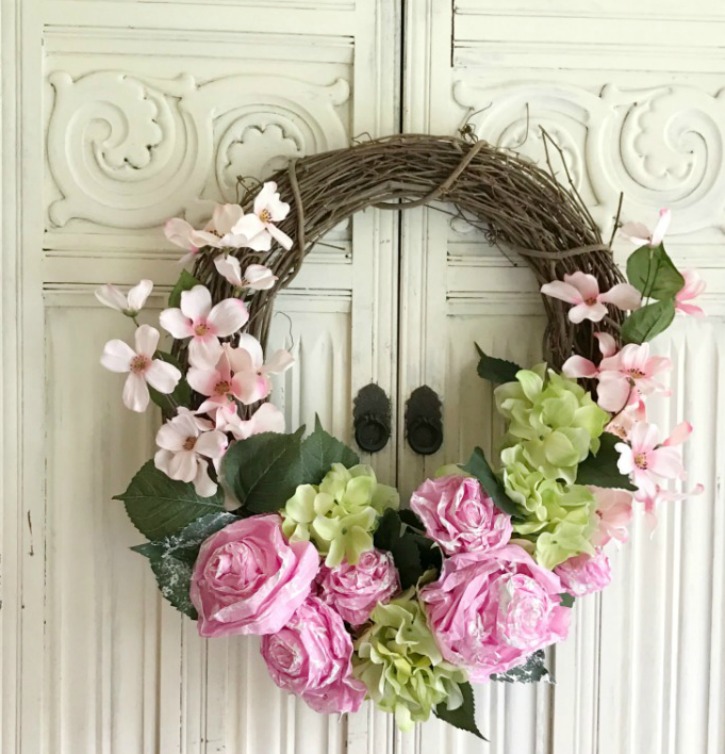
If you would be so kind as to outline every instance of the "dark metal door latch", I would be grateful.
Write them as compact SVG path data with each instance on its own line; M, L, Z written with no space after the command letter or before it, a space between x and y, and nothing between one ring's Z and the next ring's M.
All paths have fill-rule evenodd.
M378 385L372 383L359 390L354 402L353 417L354 431L356 443L364 452L371 453L379 452L385 447L391 435L391 405L390 400Z
M441 447L443 440L442 413L442 404L437 394L429 386L421 386L412 392L406 404L405 420L406 434L407 441L413 451L421 455L432 455Z

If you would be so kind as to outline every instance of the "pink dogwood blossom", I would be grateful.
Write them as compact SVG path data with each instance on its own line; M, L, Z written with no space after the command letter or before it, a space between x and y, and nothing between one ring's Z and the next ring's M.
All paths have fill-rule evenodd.
M637 402L627 406L614 416L605 428L605 431L616 436L625 441L629 438L629 434L632 428L635 424L646 420L646 409L644 401L640 398Z
M257 251L269 251L273 239L280 243L287 250L291 249L294 241L274 224L281 221L288 215L290 209L289 204L282 202L275 182L266 182L254 201L253 212L245 215L235 227L236 232L241 233L249 239L246 245Z
M628 530L632 517L632 505L633 497L632 493L625 490L595 487L591 486L590 490L594 495L596 503L597 528L594 533L592 541L595 547L602 547L612 540L623 543L627 541L629 536Z
M278 279L267 266L256 264L249 264L242 275L240 261L233 255L222 255L213 260L217 271L233 286L238 289L265 290L270 290Z
M243 209L239 205L233 204L215 205L211 220L200 230L195 229L187 221L180 218L173 218L167 221L164 227L164 232L168 240L189 252L179 261L183 264L195 256L202 247L222 248L239 248L248 246L248 238L237 230L237 226L244 215Z
M573 355L562 365L562 373L571 378L596 378L599 374L599 367L590 360L578 355ZM593 334L598 342L600 352L603 358L611 357L617 352L617 345L612 335L602 332L598 332Z
M121 312L125 315L132 318L136 316L143 308L153 288L153 281L144 279L130 289L127 295L124 294L115 286L108 284L101 286L95 291L95 295L98 301L106 306Z
M115 339L106 343L101 359L101 364L111 371L119 373L128 373L122 395L123 401L127 408L137 412L144 412L148 406L150 398L147 383L159 392L165 394L172 393L181 379L181 372L174 366L159 359L154 359L160 337L159 331L148 325L143 324L135 330L135 350L123 341Z
M704 316L705 314L702 308L689 302L701 295L704 291L706 287L705 281L693 270L687 270L682 273L685 280L685 284L681 290L675 295L675 302L676 310L684 314L700 317Z
M654 528L656 524L656 517L655 512L660 503L666 503L682 500L702 494L705 488L702 484L698 483L695 487L688 491L679 492L667 490L658 485L654 491L650 493L639 491L635 493L635 497L636 501L642 504L648 521L651 528Z
M608 291L603 293L599 292L599 284L595 276L579 271L565 275L563 281L553 281L542 286L540 291L545 295L562 300L573 305L568 314L568 319L574 323L581 323L585 318L598 323L607 315L608 311L606 304L611 304L623 310L630 310L638 308L641 302L641 294L632 286L626 283L618 283Z
M189 362L195 367L215 366L221 355L222 348L218 338L227 337L238 331L249 320L249 314L243 301L235 298L228 298L213 306L210 291L204 285L197 285L190 290L182 292L180 307L167 309L162 312L159 319L161 326L177 339L191 338L189 345Z
M669 394L667 388L655 379L657 375L671 368L671 360L665 357L651 356L649 343L638 344L627 344L616 354L602 360L599 366L598 404L607 411L617 412L629 402L636 402L639 396L655 393Z
M226 422L223 426L216 426L223 431L230 432L238 440L246 439L253 435L268 432L284 433L285 427L285 421L284 414L275 406L271 403L263 403L248 420L242 420L238 413L231 414L223 411L217 411L217 421Z
M620 454L617 464L620 472L631 476L634 484L645 494L650 495L655 494L659 479L680 479L684 477L684 471L680 454L675 448L667 445L667 440L663 443L658 443L658 428L654 425L643 422L635 425L630 432L629 443L616 443L615 448Z
M239 338L238 346L234 352L234 359L235 369L239 374L249 398L246 402L251 403L261 400L269 394L272 388L270 376L283 373L293 365L294 359L288 351L281 349L274 352L267 362L265 362L262 347L258 340L249 334L244 333Z
M198 495L205 498L214 495L217 489L217 484L211 480L208 471L209 460L217 460L223 456L228 444L225 434L213 428L211 422L201 419L185 408L180 408L177 415L161 426L156 437L156 442L160 449L156 453L154 459L155 466L173 479L193 484Z
M671 222L671 210L662 208L659 212L659 219L652 233L644 224L637 222L630 222L623 224L620 230L621 234L638 247L646 246L655 247L659 246L662 242Z
M237 407L235 401L245 404L252 404L254 400L240 371L240 366L236 357L236 351L230 344L224 344L219 359L214 367L190 367L187 374L187 381L194 390L207 398L198 409L198 413L208 413L216 417L216 412L220 409L226 410L229 417L237 413ZM217 420L217 426L220 427L220 420Z
M566 376L573 378L594 378L598 380L597 396L599 405L606 410L615 413L620 411L629 403L636 403L641 396L657 392L667 395L667 388L655 379L657 375L671 367L671 362L667 357L650 356L650 347L648 343L638 344L627 344L618 352L603 358L598 366L589 360L577 355L571 357L563 364L562 371Z

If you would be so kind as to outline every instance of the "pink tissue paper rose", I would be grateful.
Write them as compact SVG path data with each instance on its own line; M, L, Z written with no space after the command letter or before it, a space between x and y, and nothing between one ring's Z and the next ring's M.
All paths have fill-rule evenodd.
M429 624L445 659L468 670L471 682L484 682L491 674L504 672L520 664L533 652L565 638L568 632L571 610L560 605L560 594L563 590L558 576L536 564L529 554L518 545L508 545L493 551L456 554L444 562L440 579L421 590L421 600L426 608Z
M190 590L190 598L199 614L198 629L201 636L214 637L241 634L263 635L277 632L285 625L309 594L319 567L319 556L314 546L308 542L288 543L282 533L280 516L275 515L257 515L230 524L204 541L195 564Z
M584 553L570 558L555 568L555 572L559 577L565 591L576 597L582 597L602 590L610 584L612 576L611 568L609 560L602 550L598 550L594 557Z
M366 622L377 604L387 602L400 588L398 573L391 554L375 549L362 553L356 566L345 562L331 569L323 565L317 579L320 589L319 597L339 614L343 620L354 626L359 626Z
M351 660L353 648L351 639L340 616L330 607L316 597L309 597L297 610L285 627L275 634L264 636L261 641L261 652L273 680L280 688L300 696L315 711L329 714L358 711L366 694L365 686L352 676Z
M507 544L511 536L512 528L510 516L499 510L491 498L483 491L479 482L473 478L456 475L451 475L425 481L412 495L410 506L421 519L429 536L439 544L446 554L451 555L462 552L490 550Z

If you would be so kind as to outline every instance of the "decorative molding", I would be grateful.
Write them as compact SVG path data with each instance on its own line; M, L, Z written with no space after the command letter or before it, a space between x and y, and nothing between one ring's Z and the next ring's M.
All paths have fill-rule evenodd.
M647 217L664 204L674 209L673 234L689 233L705 229L725 230L725 198L721 192L725 181L725 89L713 95L691 86L669 85L630 89L607 83L596 93L575 85L529 81L500 84L460 80L453 87L454 101L468 109L476 135L500 146L510 148L546 166L541 126L560 145L576 187L584 196L594 198L593 218L604 228L610 228L620 191L624 192L623 219ZM551 158L556 171L563 172L555 152Z
M75 79L64 71L55 71L48 78L56 93L47 132L47 150L50 172L62 196L48 207L49 228L62 228L79 219L114 228L152 228L203 198L236 201L236 174L243 169L246 177L261 177L271 169L283 167L291 158L346 145L348 137L337 108L348 101L350 88L343 78L325 87L284 76L235 75L200 84L188 73L171 80L139 77L121 72L94 71Z
M291 11L298 10L356 10L356 0L268 0L264 3L264 0L211 0L207 4L211 6L218 6L233 5L237 7L247 7L257 9L261 11L273 8ZM140 4L172 5L176 3L198 3L198 0L110 0L115 3ZM74 0L78 2L97 2L97 0ZM53 3L59 0L48 0Z

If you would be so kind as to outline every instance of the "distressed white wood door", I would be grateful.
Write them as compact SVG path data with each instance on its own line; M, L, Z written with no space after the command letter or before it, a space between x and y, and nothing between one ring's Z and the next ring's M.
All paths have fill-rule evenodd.
M391 0L2 0L0 7L1 93L2 394L1 749L10 754L285 753L362 753L719 754L725 749L725 705L722 451L724 408L717 395L725 344L723 248L723 10L719 0L703 0L693 8L671 0L591 2L515 0L407 0L402 98L399 103L398 3ZM690 476L708 486L705 496L664 510L653 539L637 521L632 542L615 560L616 583L601 599L581 600L570 640L551 657L558 687L480 689L479 721L491 746L432 722L406 737L395 734L390 719L367 710L347 721L319 717L272 687L251 640L206 643L159 598L145 564L126 549L139 539L111 495L119 491L153 448L153 421L123 412L115 379L95 366L103 341L118 336L122 321L96 306L91 291L102 281L129 285L145 275L159 282L158 308L178 269L158 227L164 219L205 199L233 199L237 173L263 175L293 156L345 145L352 136L397 131L400 105L404 130L451 134L469 117L478 136L541 159L540 124L560 141L581 191L604 229L610 226L619 190L625 191L624 219L648 219L664 204L676 211L669 247L679 263L700 267L708 281L708 323L680 322L663 347L676 361L672 377L680 399L657 414L663 424L688 416L698 432L686 452ZM476 442L491 446L491 395L475 375L472 342L527 363L536 357L544 322L533 279L523 266L513 266L474 232L432 209L403 215L399 296L396 217L372 212L357 217L315 252L280 307L293 317L298 367L279 388L290 427L311 419L315 410L337 434L349 434L351 397L368 381L377 382L402 405L414 388L427 383L443 397L447 432L443 451L424 462L397 437L373 460L383 476L409 490L442 461L457 458ZM291 333L287 319L277 317L273 337L280 343Z
M721 0L684 4L676 0L608 0L604 2L513 0L414 0L406 4L403 131L451 134L468 121L479 138L520 152L544 164L540 126L562 147L577 186L608 239L621 190L624 194L622 219L654 222L659 207L670 206L675 216L667 246L680 268L697 267L709 284L704 303L710 317L706 322L678 320L660 347L673 359L672 384L678 398L656 404L655 423L669 427L688 417L696 431L684 454L690 479L706 484L705 495L663 508L652 537L640 517L635 521L631 541L613 560L615 582L603 596L578 600L570 639L550 655L557 686L513 687L494 685L478 689L480 728L491 740L490 747L433 721L396 741L398 754L470 754L487 751L505 754L717 754L725 751L725 547L725 500L722 486L725 408L719 394L725 351L724 199L725 195L725 60L722 54L725 13ZM469 226L430 208L402 215L400 403L419 385L428 384L443 398L446 434L442 451L424 461L403 446L399 459L399 481L407 490L445 461L458 458L479 443L488 451L499 428L492 421L491 390L476 377L474 341L494 355L529 364L539 355L544 319L535 282L522 260L509 260ZM620 262L631 248L620 242L614 248Z
M3 446L1 747L3 754L271 754L345 751L348 721L318 715L276 688L267 675L254 640L201 641L192 625L159 598L146 563L127 548L140 540L119 503L110 501L152 451L157 417L132 415L121 407L119 380L98 366L104 341L131 335L126 322L96 303L92 290L105 281L128 286L147 276L158 283L151 305L160 309L177 274L179 250L166 243L160 225L185 210L191 220L204 200L235 200L237 175L264 177L291 158L347 145L357 134L384 135L397 129L398 4L385 0L2 0L0 11L2 62L2 355ZM335 434L349 435L353 395L371 380L391 394L396 378L397 229L394 215L369 212L340 227L312 254L294 285L281 298L272 338L279 344L292 335L297 364L277 391L290 427L313 420L315 411ZM375 460L383 475L394 474L393 444ZM354 743L368 740L365 713L348 732Z

